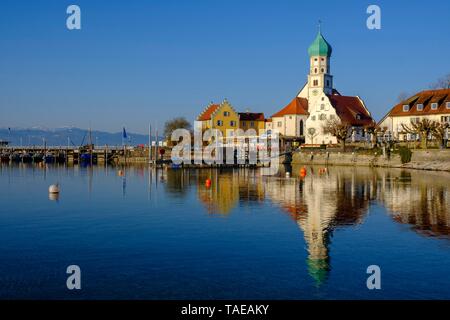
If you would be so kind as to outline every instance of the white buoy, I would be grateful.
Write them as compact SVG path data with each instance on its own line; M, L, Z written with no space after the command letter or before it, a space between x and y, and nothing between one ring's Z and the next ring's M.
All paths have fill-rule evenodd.
M52 184L54 185L50 185L49 189L49 193L54 194L58 194L60 193L60 189L59 184Z
M290 172L286 172L286 178L289 178L290 176Z

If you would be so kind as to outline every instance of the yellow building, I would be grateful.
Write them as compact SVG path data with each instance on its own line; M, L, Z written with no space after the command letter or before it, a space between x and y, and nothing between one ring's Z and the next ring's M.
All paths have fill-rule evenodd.
M242 112L244 113L239 113L239 128L245 131L250 130L248 129L253 129L258 133L259 133L265 129L265 120L264 113L263 113Z
M227 130L235 130L239 128L239 115L234 109L230 103L226 99L220 104L211 104L204 109L202 113L198 117L196 122L196 126L201 127L202 131L205 131L209 129L217 129L221 131L223 137L227 137Z

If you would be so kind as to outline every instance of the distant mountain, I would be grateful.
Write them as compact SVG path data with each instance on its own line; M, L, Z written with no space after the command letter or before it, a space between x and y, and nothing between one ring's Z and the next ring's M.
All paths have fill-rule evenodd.
M40 127L33 127L31 128L11 128L11 131L7 128L0 128L0 140L5 140L10 142L10 145L31 145L43 145L43 141L45 140L48 146L67 146L68 144L78 146L89 143L89 130L72 127L67 127L51 129ZM122 132L112 133L101 131L91 131L92 143L100 145L104 145L106 144L111 146L122 145ZM127 139L126 143L130 145L148 144L148 136L145 135L127 132Z

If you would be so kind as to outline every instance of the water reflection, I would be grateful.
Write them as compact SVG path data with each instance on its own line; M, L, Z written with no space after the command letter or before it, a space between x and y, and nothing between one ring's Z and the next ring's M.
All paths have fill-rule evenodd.
M329 248L334 230L341 227L351 226L363 223L372 201L385 206L396 222L412 225L413 229L423 235L429 236L450 237L450 205L448 183L449 174L443 173L412 172L394 169L346 168L308 168L306 176L302 177L299 173L299 168L289 168L291 178L286 178L284 170L276 177L261 177L258 171L235 170L229 171L204 170L196 173L196 178L198 198L210 214L228 214L239 205L263 203L264 200L268 200L290 215L301 230L307 246L308 257L306 262L309 273L318 287L326 281L330 268L330 255ZM209 178L212 182L210 186L205 185L204 181Z
M167 201L185 199L190 202L193 196L202 205L208 214L227 216L240 213L239 208L248 207L256 212L263 207L274 208L274 214L281 212L288 215L299 228L299 234L305 241L307 254L306 267L316 286L320 286L327 281L332 264L333 252L330 252L330 245L336 229L363 224L371 206L380 205L386 208L393 221L410 226L412 230L423 236L450 239L450 216L449 173L347 167L330 167L326 169L317 167L308 167L305 174L300 174L300 168L295 166L283 169L278 176L266 177L261 175L260 170L235 169L223 170L209 169L185 170L159 169L143 167L111 168L100 168L92 167L84 168L46 167L42 168L21 165L14 169L8 166L0 166L0 174L10 183L17 177L26 176L47 178L46 170L59 170L57 175L81 176L87 192L101 193L101 188L96 187L95 180L100 180L112 172L113 179L109 180L122 190L122 197L136 197L136 190L143 186L135 184L135 180L143 180L148 186L148 196L157 199L163 192ZM67 197L63 196L59 201L65 202ZM286 169L291 173L286 179ZM49 198L57 202L59 198ZM183 206L187 203L179 201Z
M288 179L278 178L268 178L266 182L268 186L267 196L276 203L294 219L303 233L307 247L308 255L307 264L309 273L318 287L327 279L330 268L330 260L329 247L333 231L336 227L361 223L368 209L371 197L374 193L374 186L371 180L358 175L354 171L342 170L315 170L310 168L305 177L301 178L296 177ZM293 168L294 175L296 170Z

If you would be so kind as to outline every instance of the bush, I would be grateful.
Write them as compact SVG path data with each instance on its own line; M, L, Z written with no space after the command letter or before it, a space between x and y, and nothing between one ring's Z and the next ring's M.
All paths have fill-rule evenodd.
M412 153L410 149L406 147L399 147L398 152L400 155L402 164L408 163L410 162L412 157Z

